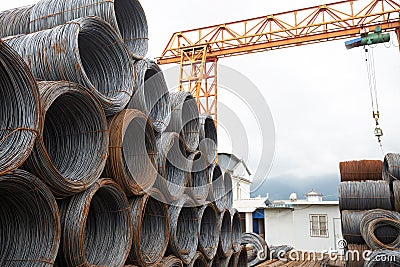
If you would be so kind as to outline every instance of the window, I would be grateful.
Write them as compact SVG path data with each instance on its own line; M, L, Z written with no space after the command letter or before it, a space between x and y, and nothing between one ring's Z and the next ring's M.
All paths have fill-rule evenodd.
M328 223L327 215L310 215L310 233L311 237L328 237L328 227L327 223Z

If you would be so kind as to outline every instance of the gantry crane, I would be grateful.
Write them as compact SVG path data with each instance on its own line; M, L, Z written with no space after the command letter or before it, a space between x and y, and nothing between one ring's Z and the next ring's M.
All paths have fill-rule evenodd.
M241 55L308 44L324 42L358 36L367 30L373 31L376 26L380 26L382 32L395 31L400 44L400 0L377 0L367 1L348 0L339 2L306 8L250 19L183 31L174 33L162 54L158 59L158 64L180 63L179 90L189 92L195 95L200 113L210 113L217 121L217 62L219 58Z

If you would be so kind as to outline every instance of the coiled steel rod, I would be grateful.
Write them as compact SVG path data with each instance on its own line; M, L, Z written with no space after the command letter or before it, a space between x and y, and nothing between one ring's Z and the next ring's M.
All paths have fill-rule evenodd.
M179 92L175 92L170 94L172 112L171 113L171 118L170 123L166 131L180 133L180 134L185 142L188 150L191 152L195 152L199 145L199 113L196 101L190 93L181 91Z
M250 257L249 253L248 256L248 262L249 266L254 266L258 264L267 259L268 259L269 255L269 248L264 239L257 234L255 233L243 233L241 239L241 244L244 245L251 245L256 251L256 253Z
M163 258L161 262L156 266L160 267L183 267L183 265L182 261L178 258L172 255L169 256L164 258Z
M51 29L20 36L9 38L5 41L20 54L31 69L35 77L40 80L57 81L62 81L66 80L77 83L87 88L94 93L101 103L107 115L112 115L122 110L127 104L133 94L134 87L133 76L133 68L131 64L127 48L110 25L97 17L88 17L75 20Z
M400 180L396 180L394 181L393 182L393 195L395 210L398 212L400 212Z
M235 260L235 265L233 266L240 267L247 267L248 265L248 260L246 248L245 246L240 246L240 248L238 252L234 254Z
M199 117L200 128L199 129L200 138L199 149L206 156L208 164L211 164L215 162L217 155L217 147L218 141L217 134L216 125L211 115L205 114L201 114Z
M379 209L372 210L366 211L361 220L360 225L361 233L366 243L370 248L375 250L380 249L392 249L392 250L400 248L400 213Z
M158 264L162 259L168 245L170 231L169 226L169 221L168 212L166 204L157 200L163 198L160 192L156 190L152 190L151 195L137 196L129 199L132 214L133 234L133 239L131 251L127 262L139 266L146 266Z
M60 234L61 230L59 213L56 201L50 190L35 176L25 171L17 169L0 177L0 266L5 267L19 266L24 267L32 266L45 267L53 266L56 257L60 242Z
M355 181L378 180L382 180L382 160L361 160L359 161L352 161L340 162L339 167L340 168L341 180L342 182L349 181Z
M195 257L193 259L190 263L191 264L185 265L188 267L207 267L208 265L208 263L206 259L202 253L200 252L196 252Z
M232 231L232 247L235 253L240 251L241 245L242 228L241 223L239 212L235 209L231 208L229 211L231 215Z
M35 5L31 5L29 6L21 7L8 10L0 12L0 37L4 37L30 33L29 25L31 12Z
M93 94L78 85L67 82L38 82L41 97L42 113L44 124L31 155L25 163L24 168L40 177L50 188L57 197L66 197L84 191L94 183L100 177L106 162L108 151L108 131L107 122L103 110Z
M400 154L393 153L389 153L385 155L383 165L382 173L383 179L389 182L396 180L400 180Z
M378 251L373 251L369 257L368 256L369 260L366 261L364 267L393 267L400 266L400 251L398 250L395 251L391 250L376 250Z
M211 183L209 194L207 200L213 202L218 211L221 212L225 209L226 205L225 191L225 187L224 183L223 174L220 167L217 163L213 164L209 167L209 172Z
M232 183L232 179L231 175L229 171L225 171L224 174L224 182L225 194L224 198L225 198L226 209L228 209L232 208L233 204L233 194L232 187L233 187Z
M342 234L344 239L345 239L348 244L365 244L365 240L363 238L361 234L360 223L362 218L365 213L365 211L364 211L342 210L341 214Z
M198 215L198 211L193 200L187 195L183 195L180 199L174 202L169 205L168 212L170 220L170 233L169 248L172 253L183 261L184 264L189 264L195 256L198 244L198 240L199 238L198 234L199 224Z
M194 200L202 206L205 202L209 193L210 185L209 180L208 165L205 159L202 155L204 155L200 151L196 151L198 152L192 153L188 156L188 160L187 165L189 176L187 187L185 191Z
M0 114L0 175L19 168L29 156L39 133L41 126L40 101L39 91L35 80L28 67L20 56L16 52L0 39L0 97L1 101Z
M386 181L367 181L363 182L341 182L338 189L339 191L339 206L340 210L367 210L371 209L380 208L390 210L391 208L391 195L389 183Z
M108 22L116 31L119 37L123 39L130 51L135 56L143 57L147 53L148 47L148 29L147 20L143 8L138 0L117 0L113 1L93 0L41 0L33 7L30 18L30 32L34 32L51 28L79 18L91 16L96 16Z
M220 212L218 226L220 228L220 232L218 250L218 255L222 257L227 257L233 253L232 244L232 230L231 215L229 211L230 210L224 210L221 214Z
M199 239L198 246L199 250L203 253L205 258L210 261L216 256L219 240L220 230L218 226L218 215L217 211L212 203L209 203L199 208L198 213L198 218L200 222L199 225Z
M368 246L364 244L348 244L347 246L346 259L347 257L346 267L363 267L364 265L365 259L369 256L370 252L370 250Z
M162 194L166 197L167 201L173 201L181 197L185 190L188 179L188 172L186 156L185 146L181 137L176 133L164 132L157 139L158 155L157 159L158 165L158 173L154 187L160 190Z
M132 242L132 224L130 208L128 201L121 188L113 181L109 179L100 179L89 189L70 198L63 200L60 205L62 229L62 236L61 245L58 257L58 265L67 267L84 266L122 266L125 262L128 256Z
M148 59L137 61L134 65L136 77L136 84L137 90L131 99L128 105L128 108L138 109L148 115L153 124L154 130L160 133L164 132L170 122L171 114L171 108L170 97L166 81L165 80L164 75L157 63Z
M128 196L143 194L153 186L157 176L157 166L156 162L157 154L157 145L151 122L147 116L138 110L124 110L111 119L109 124L110 134L109 157L106 165L104 177L112 177L123 189Z

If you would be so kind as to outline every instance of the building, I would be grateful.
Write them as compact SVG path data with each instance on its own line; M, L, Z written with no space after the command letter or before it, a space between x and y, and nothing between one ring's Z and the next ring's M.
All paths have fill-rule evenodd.
M289 200L273 201L271 205L264 209L266 240L271 244L277 245L284 244L290 245L299 250L310 250L314 251L333 250L339 249L337 245L340 240L343 239L341 231L341 221L338 201L324 201L322 194L312 190L305 195L305 199L298 200L295 194L292 194Z
M226 153L218 153L218 163L223 171L229 171L232 177L233 189L233 200L246 199L250 199L250 188L252 179L251 174L247 166L243 160L232 154Z

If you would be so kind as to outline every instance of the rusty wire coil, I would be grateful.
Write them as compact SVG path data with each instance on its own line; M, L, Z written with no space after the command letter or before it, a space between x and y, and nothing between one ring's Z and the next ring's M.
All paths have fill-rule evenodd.
M132 247L127 262L139 266L157 265L162 259L167 248L170 234L168 211L166 204L157 200L163 198L160 192L156 190L152 190L149 194L129 198L130 206L132 215L133 237Z
M395 251L391 250L376 250L371 253L365 263L364 267L396 267L400 266L400 252L399 250Z
M228 209L225 210L219 214L218 223L218 227L220 230L219 242L218 246L218 250L217 252L219 256L224 258L227 257L233 253L232 244L232 228L231 215Z
M232 208L228 210L229 211L231 215L232 233L232 246L234 253L240 252L241 244L242 228L240 216L239 212L236 209Z
M216 256L219 240L220 229L218 226L218 221L219 217L217 211L212 203L208 203L198 209L198 218L200 222L199 225L199 239L198 246L199 250L203 253L206 260L210 261Z
M341 182L350 181L355 181L378 180L382 180L382 160L360 160L358 161L352 161L340 162L339 167L340 168Z
M220 166L216 163L209 166L209 170L210 180L211 184L208 197L207 198L208 201L213 202L218 211L221 212L225 209L226 205L225 190L223 175Z
M199 149L202 153L206 155L206 157L208 164L212 164L215 162L217 155L218 140L217 135L216 125L211 115L207 114L201 114L199 117L199 127L200 125L199 132Z
M179 92L175 92L170 94L171 105L171 109L172 109L170 122L166 130L167 131L180 133L189 151L192 152L196 151L199 145L199 113L196 101L190 93L181 91Z
M4 37L30 33L29 25L31 12L34 6L33 5L7 10L0 12L0 37Z
M72 267L79 266L122 266L127 259L132 242L132 223L129 203L121 188L113 181L109 179L100 179L91 187L87 190L64 200L60 204L62 230L62 237L60 249L57 259L58 266L68 266Z
M142 195L153 186L157 176L157 166L156 162L157 154L157 145L151 122L147 116L138 110L124 110L110 119L109 125L110 133L109 155L103 177L112 177L122 188L128 196L137 195Z
M156 266L160 267L183 267L183 265L182 261L178 258L172 255L163 258L161 262Z
M246 248L245 246L240 246L240 248L238 252L234 254L235 260L235 266L238 267L247 267L248 265L248 260Z
M395 180L400 180L400 154L394 153L389 153L385 155L383 165L382 171L382 175L383 179L389 182L391 182Z
M10 38L5 41L19 53L31 69L34 75L38 80L57 81L62 81L66 80L77 83L87 88L94 93L102 105L107 115L112 115L122 110L127 104L134 91L133 70L126 45L120 41L118 35L108 23L96 17L88 17L69 22L51 29Z
M164 132L170 122L171 114L171 108L170 97L166 81L163 73L157 63L152 60L147 59L136 61L134 64L136 79L136 86L137 90L131 99L128 105L128 108L138 109L148 115L152 122L154 130L160 133Z
M340 210L367 210L371 209L380 208L384 209L391 210L392 207L391 202L391 193L389 183L386 181L367 181L363 182L341 182L338 189L339 193L339 206Z
M198 232L199 226L198 211L193 200L188 195L184 195L176 201L170 204L168 210L170 221L170 230L169 251L182 260L184 264L189 264L195 256L198 244L199 237Z
M44 123L31 155L22 167L43 179L57 197L66 197L83 191L89 187L100 177L106 161L108 152L108 131L107 122L103 110L93 94L80 86L67 82L38 82L41 97L42 113Z
M41 127L40 100L39 91L34 78L31 73L28 67L19 55L5 43L0 40L0 97L1 101L0 112L0 175L19 168L29 156L39 133Z
M192 260L188 265L185 266L189 267L207 267L208 265L208 263L206 259L202 253L198 251L199 252L196 252L195 256Z
M221 257L217 259L214 259L212 266L219 267L236 267L235 264L235 258L233 253L231 253L225 257Z
M230 173L229 171L225 171L224 174L224 186L225 192L224 196L225 200L225 208L228 209L232 208L233 204L233 191L232 187L233 187L231 174Z
M248 265L251 266L255 266L269 258L269 252L270 254L269 248L264 238L255 233L243 233L241 239L241 244L244 245L251 245L256 252L257 253L248 253Z
M379 209L373 209L365 212L361 219L360 224L360 228L362 237L364 238L365 242L370 248L375 250L380 249L389 249L394 250L400 248L400 213Z
M185 188L185 193L189 195L194 201L200 205L202 205L205 203L209 193L210 187L209 178L208 165L201 151L197 151L188 155L187 162L188 177L189 177L186 189Z
M154 187L160 190L167 200L168 201L173 201L181 197L184 193L188 178L187 163L186 156L185 145L181 137L177 133L163 132L157 139L157 143L158 153L157 157L158 167L158 173Z
M148 29L147 20L143 8L138 0L117 0L113 1L95 0L41 0L36 4L32 10L30 18L30 32L34 32L51 28L79 18L91 16L96 16L108 22L113 27L120 38L122 37L130 51L135 56L143 56L147 53L148 47Z
M59 213L56 201L50 190L35 176L25 171L17 169L0 177L0 266L6 267L17 266L29 266L48 267L53 266L56 257L60 242L60 234L61 230Z
M347 261L346 262L346 267L364 267L365 259L370 256L371 251L367 245L365 244L347 244L347 249L345 253Z

